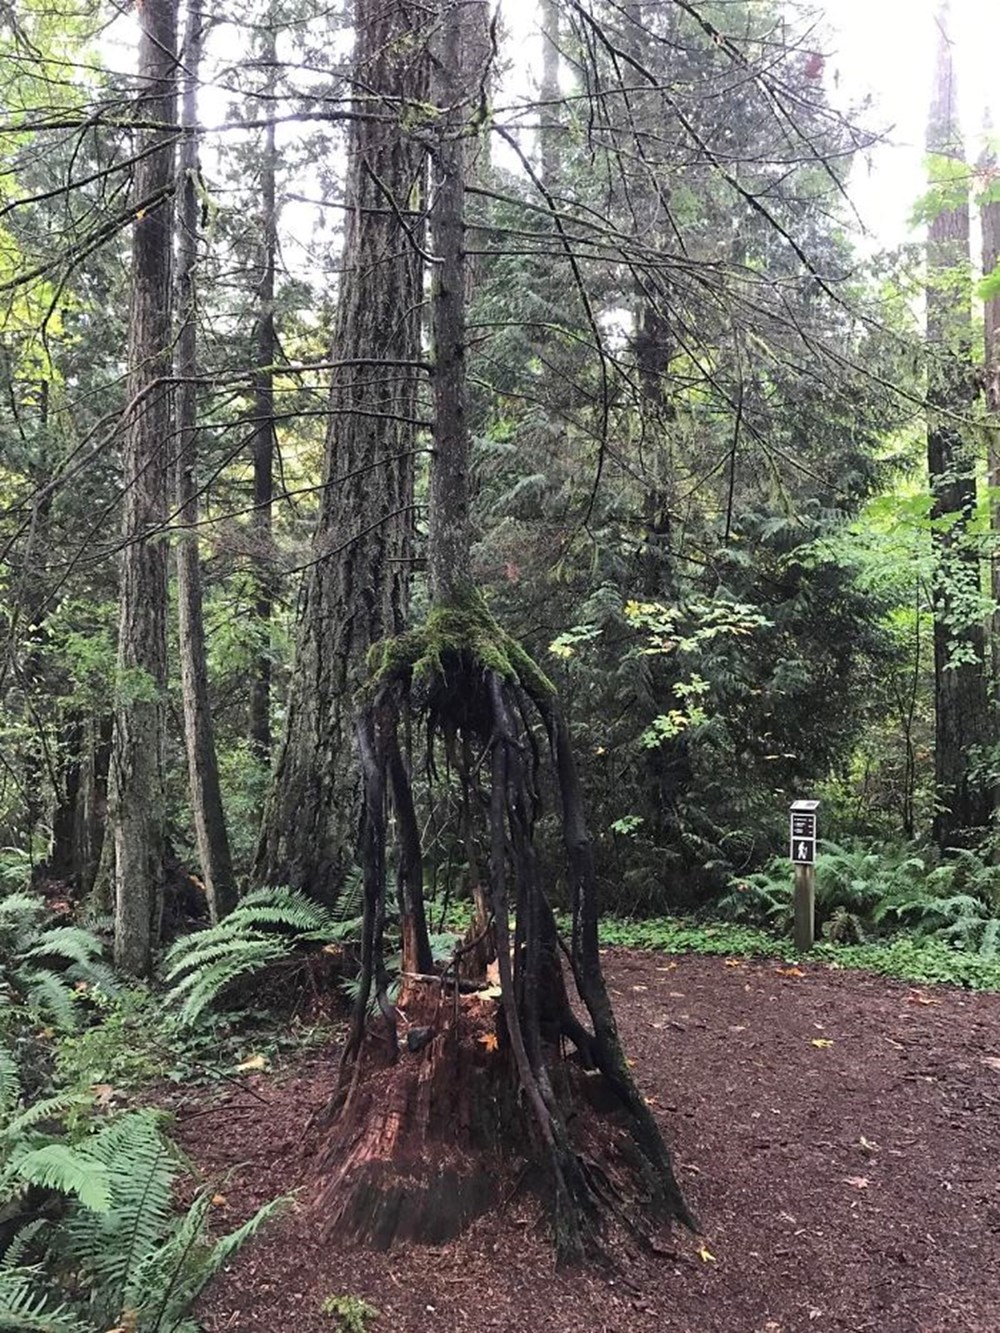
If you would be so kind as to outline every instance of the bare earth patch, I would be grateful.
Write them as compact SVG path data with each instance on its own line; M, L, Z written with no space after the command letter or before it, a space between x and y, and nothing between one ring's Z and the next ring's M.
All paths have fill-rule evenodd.
M482 1217L461 1239L442 1249L409 1249L384 1255L319 1245L303 1209L272 1225L212 1286L200 1312L206 1329L309 1333L336 1328L320 1308L327 1295L357 1295L380 1310L375 1333L414 1333L418 1330L663 1333L801 1333L805 1330L900 1333L998 1333L1000 1316L1000 997L938 988L916 989L855 972L610 950L605 959L624 1041L639 1083L660 1119L684 1188L704 1227L703 1239L675 1231L653 1255L617 1245L614 1271L553 1273L552 1244L531 1195L518 1187L502 1212ZM337 1053L312 1051L274 1078L252 1075L245 1091L229 1089L214 1103L183 1111L176 1133L203 1172L219 1182L221 1223L235 1226L260 1203L301 1184L303 1128L331 1089Z

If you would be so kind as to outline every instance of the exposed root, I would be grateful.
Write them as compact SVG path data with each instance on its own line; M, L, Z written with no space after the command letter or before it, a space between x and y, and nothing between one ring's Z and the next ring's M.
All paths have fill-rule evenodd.
M363 861L365 890L361 989L343 1059L330 1132L321 1154L318 1205L327 1227L376 1246L446 1239L495 1202L498 1174L512 1157L528 1157L542 1166L547 1182L559 1261L577 1263L599 1252L602 1217L609 1214L637 1221L644 1205L657 1216L697 1227L680 1194L657 1124L635 1086L622 1050L600 963L592 854L575 766L551 685L477 600L467 608L434 611L424 629L379 647L357 732L364 779ZM489 890L478 893L476 922L453 962L452 984L430 979L432 968L422 888L422 858L412 788L398 739L401 713L412 719L414 709L427 728L427 775L436 774L435 741L462 773L464 818L483 809L489 838ZM534 708L547 733L559 791L573 899L572 976L592 1027L583 1026L569 1002L553 913L539 880L533 830L541 805L537 779L540 758L529 715ZM388 1001L384 955L386 908L386 819L391 807L397 831L397 880L405 985L396 1007ZM610 1092L615 1112L582 1154L577 1124L581 1119L581 1081L597 1077ZM499 971L499 1005L485 993L463 994L471 978L480 981L491 958ZM620 1179L631 1156L631 1186L615 1183L602 1159L612 1149ZM579 1064L570 1067L559 1057L565 1038L575 1046ZM379 1015L367 1020L373 995Z

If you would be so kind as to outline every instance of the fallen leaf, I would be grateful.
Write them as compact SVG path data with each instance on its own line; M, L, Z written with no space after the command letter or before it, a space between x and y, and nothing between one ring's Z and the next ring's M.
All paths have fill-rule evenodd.
M498 1040L497 1035L493 1032L488 1032L481 1035L478 1039L487 1051L492 1053L498 1050Z
M859 1145L861 1149L867 1152L874 1153L879 1151L879 1145L873 1141L869 1141L863 1134L859 1140Z
M908 997L908 1002L925 1006L936 1005L942 1003L939 999L926 996L921 991L911 991Z
M858 1176L844 1178L844 1182L854 1188L860 1190L868 1189L869 1185L868 1177Z
M486 971L486 979L490 987L500 987L500 980L499 963L497 959L487 964Z
M217 1193L212 1196L211 1202L213 1206L221 1207L227 1205L227 1197L223 1194Z
M633 991L638 992L643 992L648 990L648 986L637 984L632 987Z
M823 1049L831 1047L834 1044L832 1040L823 1038L811 1039L811 1044L818 1049Z
M91 1085L91 1092L93 1093L96 1104L103 1107L109 1105L113 1100L116 1094L116 1091L113 1085L105 1083Z
M705 1263L713 1263L717 1261L715 1257L704 1245L699 1248L698 1253L701 1260Z
M729 958L725 960L725 966L729 968L740 968L742 965L742 961L735 958Z
M788 977L799 978L803 977L807 974L803 970L794 966L789 967L780 967L776 968L776 972L780 975Z
M267 1058L262 1054L255 1054L250 1057L236 1066L237 1072L248 1072L262 1070L266 1069L268 1064Z
M657 971L662 972L668 972L676 969L678 965L675 961L668 964L669 965L657 967Z

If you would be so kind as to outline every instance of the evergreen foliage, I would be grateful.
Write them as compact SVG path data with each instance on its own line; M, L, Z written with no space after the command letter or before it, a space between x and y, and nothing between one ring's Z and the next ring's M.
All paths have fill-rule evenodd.
M182 1163L164 1135L158 1114L134 1111L104 1126L85 1139L86 1157L102 1184L102 1191L89 1196L78 1189L64 1217L42 1227L32 1222L9 1244L0 1269L0 1326L14 1330L50 1330L54 1333L101 1333L111 1327L128 1327L138 1333L192 1333L197 1327L190 1315L191 1307L209 1280L285 1201L268 1204L237 1230L213 1242L206 1233L212 1190L202 1190L183 1215L174 1214L172 1190ZM66 1189L54 1171L51 1187ZM40 1252L37 1262L25 1261Z
M224 920L211 927L179 939L166 954L163 964L163 979L167 985L166 1004L178 1007L182 1024L193 1024L205 1010L216 1003L235 983L306 950L314 950L357 933L356 907L358 891L355 878L354 886L341 896L339 914L335 914L296 891L287 889L260 889L247 894Z

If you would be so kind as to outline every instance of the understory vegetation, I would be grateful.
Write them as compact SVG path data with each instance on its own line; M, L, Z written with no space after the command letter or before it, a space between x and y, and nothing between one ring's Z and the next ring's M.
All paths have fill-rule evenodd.
M657 1120L622 1049L600 953L615 946L797 963L787 812L797 798L818 803L815 966L857 968L911 984L1000 989L1000 202L996 136L963 134L947 5L936 24L924 182L915 181L911 231L875 246L851 203L856 173L886 149L872 108L850 105L822 21L798 0L545 0L508 8L456 0L353 0L352 5L146 0L132 12L109 0L15 0L0 11L0 1330L58 1333L192 1333L205 1284L288 1203L277 1199L226 1236L214 1210L220 1182L201 1179L170 1136L180 1089L244 1081L312 1044L340 1051L313 1186L327 1221L443 1243L491 1204L483 1152L535 1153L560 1261L591 1260L610 1217L639 1235L671 1219L697 1230ZM610 1188L598 1152L608 1121L577 1137L593 1074L636 1148L634 1181ZM322 1313L332 1327L365 1333L378 1311L350 1293L330 1293ZM384 1098L409 1110L380 1133Z

